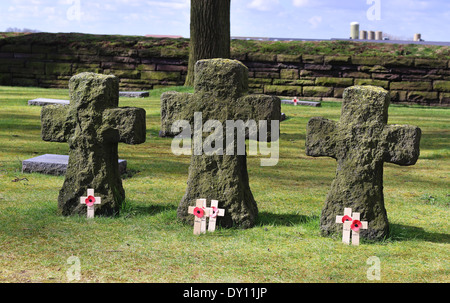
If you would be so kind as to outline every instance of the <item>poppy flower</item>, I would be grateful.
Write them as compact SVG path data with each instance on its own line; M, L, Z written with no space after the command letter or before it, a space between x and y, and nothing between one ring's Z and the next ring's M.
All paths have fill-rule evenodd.
M353 220L351 225L351 229L356 232L357 231L359 230L362 225L362 223L358 220Z
M346 221L352 221L352 218L350 216L346 215L342 217L342 223L344 223Z
M95 201L95 198L92 196L88 196L85 201L86 205L90 206L94 205Z
M218 213L218 208L213 206L212 209L212 213L210 214L210 218L214 218L217 217Z
M202 218L204 214L204 212L203 208L197 207L195 207L194 211L194 215L198 217L198 218Z

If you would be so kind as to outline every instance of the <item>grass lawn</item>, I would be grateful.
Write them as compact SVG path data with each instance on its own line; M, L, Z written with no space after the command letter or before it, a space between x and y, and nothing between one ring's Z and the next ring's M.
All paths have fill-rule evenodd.
M176 208L186 188L190 156L176 156L171 153L171 139L158 137L160 119L159 98L162 90L153 90L149 99L120 98L120 106L137 106L147 110L147 143L134 146L119 144L119 157L128 161L128 174L123 181L128 204L119 217L87 219L79 216L63 217L57 212L57 195L65 177L21 173L21 161L44 153L67 154L68 144L42 141L40 135L40 107L27 105L27 100L39 97L68 99L68 90L12 87L0 87L0 282L68 282L74 265L69 258L74 255L79 261L81 282L382 282L450 282L450 230L449 226L450 186L450 109L391 105L389 112L389 124L413 124L422 128L421 155L416 165L407 167L384 164L384 195L391 228L391 235L382 242L363 242L357 247L343 245L339 238L323 238L319 232L320 213L336 169L335 159L327 158L313 158L306 156L304 147L306 124L311 117L320 116L339 120L341 103L323 102L322 107L281 105L288 118L281 123L280 158L278 165L271 167L260 167L260 156L249 156L248 163L250 185L259 207L259 218L256 226L248 230L219 228L215 233L198 236L192 235L192 227L179 222L176 217ZM373 273L373 257L380 262L380 280L369 280L367 273Z

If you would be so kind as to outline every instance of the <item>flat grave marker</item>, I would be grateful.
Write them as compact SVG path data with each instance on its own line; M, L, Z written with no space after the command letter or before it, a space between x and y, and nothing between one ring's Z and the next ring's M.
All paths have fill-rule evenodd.
M45 154L39 156L28 159L22 161L22 173L38 173L52 175L64 175L66 172L69 160L69 155L49 154ZM118 160L120 174L124 174L127 169L127 161L122 159Z

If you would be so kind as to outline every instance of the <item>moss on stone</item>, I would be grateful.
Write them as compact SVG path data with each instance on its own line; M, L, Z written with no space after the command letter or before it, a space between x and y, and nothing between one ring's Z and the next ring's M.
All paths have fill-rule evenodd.
M68 142L69 146L69 161L64 182L58 197L58 209L63 215L86 214L86 206L80 204L79 198L86 194L88 188L93 188L96 194L100 196L102 203L96 206L96 214L110 216L117 214L125 198L125 194L119 172L118 163L118 142L137 144L145 141L145 110L136 108L118 108L119 94L118 78L111 75L102 75L91 73L82 73L72 77L69 82L70 105L64 106L53 105L44 107L41 112L42 130L42 138L47 141Z
M319 117L313 118L307 123L306 154L312 156L328 156L337 159L336 176L327 195L321 217L320 227L323 235L328 235L341 232L343 226L335 223L336 215L342 215L345 208L352 208L353 211L361 213L361 219L369 222L369 229L361 231L361 236L366 238L380 240L387 236L389 232L389 225L386 210L384 205L383 186L383 162L389 162L401 165L413 165L417 160L419 155L420 129L414 126L386 125L388 117L388 109L390 98L389 92L380 87L366 86L354 86L344 90L341 118L338 122Z

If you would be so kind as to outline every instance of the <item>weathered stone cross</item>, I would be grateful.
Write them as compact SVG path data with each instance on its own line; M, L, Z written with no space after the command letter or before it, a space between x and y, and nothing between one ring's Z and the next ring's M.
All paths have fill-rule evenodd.
M102 198L102 203L97 209L97 214L110 216L118 213L121 204L125 198L125 193L123 188L118 166L118 143L137 144L145 142L146 136L145 109L128 107L118 108L119 98L119 91L118 80L115 76L90 73L82 73L72 77L69 82L70 105L50 105L43 107L41 113L42 139L46 141L59 142L69 142L69 160L64 183L60 191L58 199L58 208L63 215L82 214L86 213L86 208L79 203L79 197L83 195L88 188L95 188L97 192Z
M328 156L337 160L337 166L336 175L326 199L325 204L321 217L321 228L322 234L327 235L339 232L339 228L335 223L336 216L342 213L345 208L350 208L362 214L365 220L371 222L368 230L361 231L361 236L370 239L382 239L388 234L389 228L388 220L384 204L383 189L383 163L388 162L400 165L414 165L419 157L419 146L421 131L418 127L406 125L387 125L388 115L388 109L390 101L389 92L381 88L370 86L354 86L347 88L344 92L340 123L320 117L310 119L307 126L306 147L306 154L310 156Z
M161 133L166 135L171 133L173 122L177 120L186 120L193 125L195 113L201 113L203 121L210 120L219 121L223 126L227 120L240 121L254 120L258 126L260 120L266 120L269 127L272 120L279 120L281 110L280 99L274 96L258 95L246 95L248 88L248 70L240 61L225 59L210 59L197 61L195 68L194 94L172 92L164 93L161 97ZM193 152L191 158L186 192L179 205L177 212L178 217L184 221L192 222L193 217L188 215L188 207L194 204L198 196L209 199L217 199L226 211L224 217L219 221L220 225L225 227L238 226L244 228L253 227L258 211L257 206L250 188L247 170L246 155L239 155L235 151L233 156L224 151L222 155L215 154L208 155L204 153L200 155ZM223 131L223 146L226 146L226 135L224 126ZM236 140L234 140L234 150L236 150ZM257 138L261 141L261 137Z

